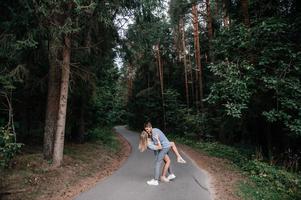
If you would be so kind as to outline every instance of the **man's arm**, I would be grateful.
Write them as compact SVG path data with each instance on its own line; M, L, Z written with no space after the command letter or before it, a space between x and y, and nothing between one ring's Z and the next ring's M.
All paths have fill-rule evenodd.
M152 139L155 145L158 145L158 141L157 138L159 137L158 133L154 132L152 134Z
M162 149L162 148L158 135L157 136L156 138L157 144L156 146L158 150Z

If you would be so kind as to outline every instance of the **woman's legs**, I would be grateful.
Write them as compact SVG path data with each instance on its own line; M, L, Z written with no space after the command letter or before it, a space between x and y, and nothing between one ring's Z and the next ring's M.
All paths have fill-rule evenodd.
M170 161L171 163L169 156L167 155L164 156L164 161L165 163L163 168L162 175L163 177L167 177L166 176L168 170L170 174L171 173L170 166Z
M176 146L174 142L170 142L171 148L176 155L177 157L177 161L181 163L186 163L186 162L181 156L178 151Z
M176 155L177 157L181 157L174 142L170 142L171 148Z
M160 179L160 180L164 182L168 182L176 177L173 173L171 167L171 163L170 159L168 155L165 155L164 159L163 159L165 163L162 171L162 175ZM167 178L166 175L168 171L169 175Z

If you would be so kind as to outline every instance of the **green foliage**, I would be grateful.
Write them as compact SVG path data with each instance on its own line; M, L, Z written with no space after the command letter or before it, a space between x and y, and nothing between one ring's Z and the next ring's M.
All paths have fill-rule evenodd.
M251 181L254 183L247 191L246 186L242 185L241 186L244 196L252 196L256 199L299 199L301 196L301 190L300 183L301 179L300 175L290 173L284 170L260 161L256 160L252 160L241 166L240 165L241 169L247 172Z
M193 2L197 2L196 1L192 1L178 0L171 0L170 3L169 12L172 22L172 23L177 25L179 21L180 16L184 16L188 11L191 7Z
M170 132L171 134L184 136L184 135L188 138L192 138L201 137L204 139L208 139L212 137L209 133L210 133L208 125L208 119L206 115L201 113L193 113L192 109L190 109L180 101L180 94L176 90L168 89L164 92L165 104L165 112L166 116L167 126L168 127L167 132Z
M251 186L241 185L244 197L254 199L300 199L300 176L288 172L284 170L253 158L252 151L241 148L233 148L216 142L210 143L197 143L196 139L218 139L222 142L231 144L236 143L258 146L263 149L263 158L269 155L270 162L286 161L277 153L286 151L292 147L297 156L300 149L299 145L301 125L301 107L300 60L300 4L296 1L278 1L274 4L267 0L260 0L249 1L250 28L242 24L242 12L239 1L231 1L229 13L231 24L227 27L223 27L221 12L212 14L214 22L213 26L214 32L213 40L207 42L207 26L200 22L201 59L203 70L205 108L200 112L193 107L193 92L189 91L191 107L185 105L184 75L179 42L177 28L179 17L187 18L192 3L179 0L171 0L169 13L172 19L167 24L148 13L142 13L129 30L126 41L125 60L134 67L133 98L129 101L130 125L140 128L146 119L154 121L155 126L163 125L163 115L156 59L151 47L160 40L164 72L164 108L168 137L183 136L182 140L188 144L206 151L211 155L229 159L250 177ZM191 61L195 51L188 48L194 46L190 21L184 19L187 51L187 58ZM158 29L156 25L160 23L173 31L162 31L166 28ZM192 80L188 86L197 86ZM301 162L297 159L293 159L295 163ZM276 151L274 155L270 155L272 151ZM200 15L200 20L205 19ZM190 64L194 66L194 60Z
M261 74L260 80L264 86L264 91L269 91L273 93L273 98L276 103L274 107L269 110L265 110L263 114L269 122L274 122L278 121L283 123L288 129L291 134L300 135L301 128L300 123L301 105L300 101L301 93L301 85L300 81L301 71L301 58L300 60L301 51L297 49L292 41L287 42L286 39L290 31L291 26L286 21L275 18L271 18L258 24L254 29L254 37L258 39L253 41L256 46L260 44L262 47L258 61L258 66L260 70Z
M300 101L301 89L300 78L301 74L300 63L300 51L290 39L290 25L284 20L277 18L268 18L254 24L249 30L242 25L235 25L229 29L222 30L213 42L216 61L208 67L215 77L215 82L211 85L210 94L206 100L210 103L216 105L228 115L237 118L242 118L243 111L248 113L253 107L262 108L256 110L255 115L260 116L262 115L266 117L266 121L271 123L278 122L282 123L291 135L300 135L300 120L301 106Z
M93 142L99 142L109 148L113 150L117 151L119 146L119 143L116 137L116 135L110 127L98 127L89 131L87 136L87 140Z
M164 92L165 104L165 110L167 125L167 127L170 127L175 134L183 134L186 129L182 126L186 124L184 123L183 122L186 114L188 114L189 110L179 101L179 97L180 95L176 90L168 89Z
M223 158L230 160L236 166L248 177L249 181L245 183L241 183L239 187L240 190L239 195L246 199L283 199L290 200L299 199L301 196L301 186L300 184L301 180L301 176L298 174L290 173L283 169L266 163L257 159L254 159L254 152L243 147L238 148L232 147L215 142L211 143L205 142L196 142L192 140L182 137L175 138L177 142L186 144L195 148L203 151L212 156Z
M248 104L250 100L251 94L250 88L255 84L251 78L254 71L254 67L252 65L245 63L238 64L226 62L221 62L217 64L209 66L210 71L215 75L217 80L211 87L211 91L209 95L206 100L207 101L212 104L219 104L223 105L225 110L226 114L235 118L239 118L242 116L242 112L248 108Z
M122 101L123 100L116 91L114 91L112 87L107 86L104 86L96 88L95 95L94 95L91 103L91 107L94 111L93 115L94 115L95 119L94 119L97 124L102 126L105 125L115 125L119 123L124 123L126 112L124 108L124 105Z
M7 167L8 167L9 163L15 156L20 150L23 144L14 142L14 136L10 129L4 128L5 127L0 127L0 168Z
M16 41L16 49L19 50L31 48L36 48L38 44L38 42L34 40L32 35L28 35L30 36L24 40L20 40Z
M134 101L129 102L129 112L131 113L135 113L135 115L133 115L129 114L128 119L129 126L135 129L137 129L141 130L143 127L144 122L150 120L156 126L160 125L160 117L162 114L162 107L160 99L160 93L154 92L156 91L152 88L147 88L147 89L140 91L136 96Z

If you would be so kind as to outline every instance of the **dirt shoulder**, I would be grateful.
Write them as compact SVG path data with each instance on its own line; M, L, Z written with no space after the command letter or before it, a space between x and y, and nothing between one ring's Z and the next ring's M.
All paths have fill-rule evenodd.
M238 200L240 199L237 195L236 187L239 182L244 180L243 175L231 165L231 163L227 160L219 158L207 156L205 153L187 146L185 145L177 144L184 153L188 155L192 159L193 159L198 166L202 169L206 171L209 178L209 190L214 200Z
M120 146L119 150L115 151L109 148L105 147L99 143L73 144L67 144L65 149L64 162L63 166L57 169L52 169L47 161L43 160L41 152L36 153L24 154L17 157L15 162L15 166L11 169L1 173L1 178L0 199L7 200L27 200L32 199L55 200L71 200L80 193L85 191L94 186L99 181L110 175L120 167L128 157L131 151L131 147L127 141L117 133L117 138L120 143Z

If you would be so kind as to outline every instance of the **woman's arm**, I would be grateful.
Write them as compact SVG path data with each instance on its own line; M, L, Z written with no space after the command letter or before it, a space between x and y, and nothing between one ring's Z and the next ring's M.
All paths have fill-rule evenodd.
M155 150L153 151L160 150L161 149L159 145L155 145L153 141L149 140L147 144L147 148L151 150Z
M148 142L147 147L151 150L158 150L162 149L161 143L160 142L158 138L159 137L155 137L155 141L156 139L158 144L154 144L154 143L152 140L148 140Z

